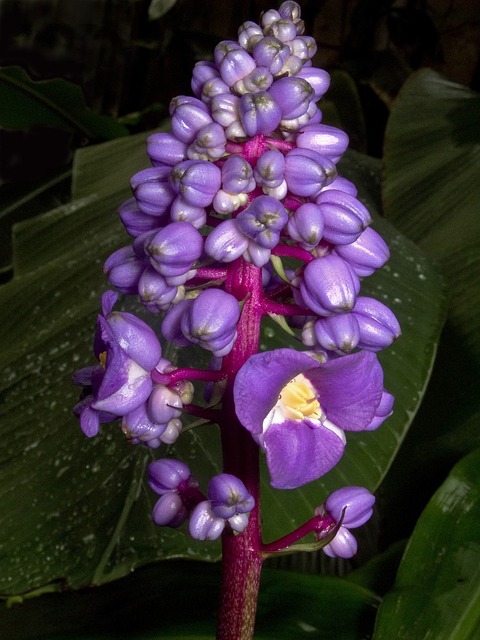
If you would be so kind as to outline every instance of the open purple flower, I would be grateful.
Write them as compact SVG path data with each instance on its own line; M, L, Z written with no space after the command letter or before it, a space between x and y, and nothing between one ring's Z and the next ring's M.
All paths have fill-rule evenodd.
M152 383L150 372L161 358L161 347L152 329L141 320L129 313L123 312L111 312L118 295L111 291L106 291L102 297L102 305L103 315L98 316L97 330L94 343L94 350L99 362L98 366L88 367L77 372L74 377L74 383L84 387L84 397L73 410L79 418L82 430L89 437L97 434L100 422L108 422L119 416L123 416L135 410L146 401L152 390Z
M319 478L329 471L342 457L345 445L345 430L358 431L368 429L372 423L379 427L380 421L377 412L383 397L383 372L376 356L370 352L360 352L325 362L319 362L312 354L287 348L252 355L238 372L234 386L234 400L238 419L265 451L272 486L283 489L295 488Z

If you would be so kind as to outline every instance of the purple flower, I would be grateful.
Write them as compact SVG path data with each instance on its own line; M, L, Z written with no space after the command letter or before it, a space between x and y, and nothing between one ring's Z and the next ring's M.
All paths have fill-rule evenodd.
M357 552L357 543L355 538L348 529L360 527L372 517L375 498L366 488L355 486L351 487L345 487L334 492L329 496L324 504L315 510L316 515L329 515L336 524L343 518L342 524L339 528L333 540L322 549L329 557L351 558ZM319 534L318 539L322 539L322 534Z
M320 362L307 352L298 352L288 348L253 355L238 372L234 385L234 398L237 415L242 425L249 431L265 451L272 485L277 488L295 488L318 478L328 472L342 457L345 444L344 430L365 430L375 420L383 395L383 372L375 354L362 352L326 362Z
M81 428L88 437L98 434L100 422L109 422L116 417L123 416L134 410L144 403L150 395L152 388L150 373L162 356L160 345L152 329L142 321L131 314L120 312L110 312L116 300L116 293L106 292L102 297L102 305L103 315L98 315L97 328L94 344L94 350L100 365L80 370L74 377L74 383L85 387L85 397L74 407L74 412L80 419Z
M287 230L291 238L299 243L308 250L316 247L322 238L324 226L324 220L322 210L315 203L303 203L290 217L287 224Z

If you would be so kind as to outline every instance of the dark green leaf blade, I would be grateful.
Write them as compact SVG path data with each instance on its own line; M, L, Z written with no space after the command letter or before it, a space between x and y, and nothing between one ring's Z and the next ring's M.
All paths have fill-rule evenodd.
M386 596L380 607L374 636L374 640L416 639L431 637L437 640L473 640L477 638L480 627L480 547L479 540L480 504L480 482L478 472L480 461L480 448L455 465L449 476L433 497L420 518L402 559L393 590Z
M116 122L113 118L96 114L87 108L81 89L77 85L61 79L38 81L32 81L26 72L20 67L11 66L0 69L0 126L7 129L17 130L28 129L37 124L72 131L91 140L105 140L127 135L128 131L124 126Z

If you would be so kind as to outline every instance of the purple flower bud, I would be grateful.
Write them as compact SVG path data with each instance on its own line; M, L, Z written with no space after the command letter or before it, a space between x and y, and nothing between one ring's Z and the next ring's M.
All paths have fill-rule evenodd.
M358 190L354 184L350 181L338 175L337 175L333 181L327 185L322 189L321 194L329 190L338 190L346 193L354 197L358 195Z
M261 247L265 249L270 249L274 247L278 244L280 233L288 220L288 216L282 203L275 199L269 196L259 196L253 200L247 209L238 214L236 221L238 227L241 232Z
M226 139L223 127L217 123L212 122L199 130L195 139L188 149L188 155L189 159L209 160L213 162L217 160L223 156L225 152L225 147Z
M287 230L291 238L300 243L306 250L316 247L322 238L324 223L323 215L320 207L313 203L305 203L300 206L292 215L289 219L287 225Z
M358 545L355 538L348 529L343 526L341 526L334 538L331 542L322 548L322 550L328 557L348 559L352 557L357 553Z
M205 83L202 93L202 99L205 104L210 105L212 101L216 96L220 95L224 95L230 92L230 87L223 81L221 77L213 78Z
M226 160L221 169L222 181L222 186L225 191L232 194L239 194L243 192L251 192L255 187L255 182L253 178L253 171L251 165L242 157L238 155L231 155Z
M164 385L155 385L148 400L147 410L148 416L152 422L159 424L165 424L175 418L179 418L183 404L180 397L173 391Z
M257 42L263 39L264 37L263 31L258 24L251 21L246 21L239 27L238 34L238 41L241 46L248 51L252 51Z
M253 49L252 54L257 64L262 67L266 67L274 76L278 75L281 71L285 63L291 54L290 48L275 37L265 37L256 44Z
M241 50L242 48L237 41L228 40L224 40L217 44L214 50L214 60L216 65L220 66L226 56L230 51Z
M174 136L184 143L191 143L195 138L199 130L213 121L208 111L206 106L200 101L194 98L190 98L190 103L183 103L173 108L171 115L171 125Z
M184 336L192 342L212 352L217 356L222 357L231 351L236 335L236 328L240 313L239 303L234 296L220 289L211 288L203 291L184 312L181 319L181 329Z
M305 114L314 96L314 90L308 82L298 77L287 77L276 80L270 88L268 92L275 100L280 107L282 112L282 119L293 119L298 118Z
M297 135L296 140L297 147L301 148L310 149L330 158L333 162L337 162L348 147L349 140L347 134L339 129L325 124L309 124Z
M170 217L172 221L179 222L186 222L199 229L205 225L207 216L205 208L188 204L181 196L178 196L173 202L170 209Z
M281 15L277 10L271 9L261 14L261 24L265 32L268 27L277 21L281 19Z
M317 46L316 42L314 38L310 36L296 36L290 43L289 41L289 46L293 55L294 55L301 59L304 63L307 61L312 59L317 51Z
M335 491L329 496L325 502L325 508L335 521L340 522L344 508L345 510L344 518L341 525L348 528L355 528L361 526L370 519L373 513L373 506L375 502L375 498L365 487L355 486L351 487L345 487Z
M193 92L198 99L202 94L203 88L206 82L214 78L220 77L218 67L212 62L200 61L195 64L192 74L191 88Z
M398 321L392 311L382 303L375 299L367 297L359 297L353 311L353 313L359 325L359 348L365 349L373 351L377 351L387 347L402 333Z
M299 21L301 14L301 10L300 5L296 2L291 0L287 0L281 4L278 10L279 15L284 19L289 19L295 23Z
M210 502L207 500L197 504L190 516L189 525L189 530L190 534L194 539L201 540L215 540L221 535L225 527L225 519L217 517L212 513Z
M256 165L254 171L255 180L259 186L265 187L270 189L279 187L284 182L285 164L285 159L282 153L275 149L265 151L259 158Z
M248 513L253 509L255 502L253 496L249 493L241 480L230 474L222 473L212 478L209 483L208 488L208 494L211 504L211 510L214 515L221 518L228 519L237 514L244 514Z
M156 503L152 513L152 518L155 523L160 526L167 526L173 528L179 527L188 518L188 512L184 505L180 496L172 491L161 496L159 500Z
M181 195L188 204L200 207L207 207L212 203L213 199L221 184L221 171L214 163L198 160L187 160L176 165L171 174L171 181L175 191Z
M187 222L172 222L154 235L146 245L145 250L151 258L151 263L160 274L164 276L180 276L188 272L191 268L196 260L201 256L203 249L203 238L199 232L194 226Z
M259 91L264 91L269 89L273 82L273 77L269 70L265 67L256 67L252 72L234 84L234 89L238 94L251 93L255 93Z
M360 283L357 276L346 262L331 254L314 260L307 265L304 271L303 278L300 288L302 299L311 310L322 316L329 316L339 313L345 313L352 310L356 301L356 296L360 288Z
M301 78L307 81L314 90L314 100L317 101L327 92L330 84L330 76L326 70L314 67L304 67L298 72L297 77Z
M324 229L323 236L324 240L333 244L350 244L356 241L364 230L371 222L371 217L365 206L357 199L343 192L331 189L319 194L315 201L322 211L324 219Z
M139 280L144 270L146 265L141 263L136 256L132 247L128 246L120 249L111 254L104 264L103 270L108 279L109 283L117 288L120 292L131 295L136 294Z
M128 234L133 237L136 237L145 233L153 230L161 226L168 221L168 216L157 216L145 215L139 208L135 199L136 198L130 198L120 205L118 210L119 216Z
M291 20L287 18L288 19L281 19L271 22L265 30L265 35L270 35L276 38L282 42L287 43L293 40L297 35L297 29L295 25Z
M231 87L240 80L241 80L251 73L256 67L255 61L245 49L240 47L231 50L227 53L219 65L220 69L220 73L225 83Z
M285 132L295 133L309 123L317 123L321 121L322 115L315 102L311 101L307 110L301 117L290 119L282 119L280 123L280 128Z
M389 258L390 254L388 247L385 242L376 231L369 227L363 231L356 241L348 245L340 245L335 248L334 253L338 255L347 262L360 277L365 277L371 275L377 269L383 266Z
M182 483L192 482L193 480L190 473L190 469L184 463L179 460L174 460L170 458L163 458L152 462L148 466L148 483L153 490L160 495L177 490ZM194 485L198 484L194 480Z
M270 249L262 247L257 244L253 241L250 241L248 247L244 252L243 257L246 261L251 263L255 265L256 267L261 268L265 266L269 262L271 253Z
M136 201L140 210L146 214L154 216L162 216L168 209L175 196L175 194L167 179L172 168L164 166L159 166L142 170L133 176L130 181Z
M240 97L229 93L223 93L216 95L212 98L211 105L212 115L213 119L223 127L227 127L239 121L240 117L239 113L240 101Z
M151 267L146 267L139 279L138 284L138 294L142 302L153 312L159 312L166 309L175 298L178 292L178 286L173 286L168 284L163 276Z
M285 158L286 162L286 168L285 177L289 189L293 194L306 197L316 196L322 188L334 179L336 175L336 169L334 163L329 159L312 150L295 148L287 153Z
M339 351L347 353L354 349L359 343L360 336L359 325L353 313L347 313L317 320L314 325L314 333L319 345L324 349L331 351Z
M182 428L182 424L180 419L176 419L174 418L169 421L164 431L160 437L160 441L168 445L175 443L179 436L181 432Z
M246 205L248 201L248 193L242 193L237 195L229 193L221 189L220 189L215 196L212 204L215 211L221 214L228 214L234 212L240 207Z
M147 139L147 152L153 164L174 166L187 158L187 144L179 140L170 133L160 132L151 135Z
M282 114L280 106L276 102L265 90L254 94L245 94L241 96L240 103L240 117L241 123L248 136L253 137L258 134L265 134L272 133L277 127L281 119Z
M247 248L249 244L248 240L240 231L235 220L231 219L224 221L219 225L207 236L204 248L206 254L218 261L227 263L231 262L241 256Z
M160 437L166 429L166 424L157 424L151 421L147 413L146 403L137 408L127 414L122 420L122 430L128 441L133 444L142 443L152 448L156 448L161 445Z
M181 325L182 317L187 310L193 303L193 299L184 299L169 309L163 320L161 328L162 334L166 340L182 347L190 345L192 343L182 334Z

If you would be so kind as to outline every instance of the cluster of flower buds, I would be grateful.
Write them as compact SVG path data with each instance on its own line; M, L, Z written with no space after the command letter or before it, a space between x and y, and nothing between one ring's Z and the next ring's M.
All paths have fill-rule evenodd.
M192 476L188 467L180 461L172 459L159 459L148 466L148 478L150 486L160 497L153 510L153 519L156 524L176 528L189 519L189 532L195 540L216 540L226 527L237 533L241 533L248 525L248 517L255 504L255 500L245 487L242 481L230 474L222 473L212 477L209 483L206 498L199 489L197 480Z
M338 173L337 165L349 143L346 133L323 122L318 102L329 87L329 73L312 65L317 44L305 34L298 3L289 1L263 14L260 24L248 21L240 27L237 40L222 41L214 50L213 60L196 63L191 84L194 96L176 96L170 104L171 131L150 135L146 149L152 165L131 177L132 197L120 206L119 217L133 241L107 258L104 269L110 284L123 294L136 295L148 310L161 316L160 332L165 340L181 348L200 347L212 355L210 370L178 369L161 357L160 343L155 333L142 321L127 313L112 312L115 294L105 293L94 346L98 364L78 372L75 381L86 389L75 410L86 435L96 435L100 424L120 417L127 440L155 447L173 442L180 434L182 411L204 418L206 408L193 405L193 379L209 384L221 380L230 380L236 418L265 453L273 487L292 489L325 475L343 456L347 431L374 430L392 413L393 397L383 388L383 373L375 352L386 347L401 333L394 313L378 300L360 295L361 280L375 272L389 257L388 246L371 226L371 216L357 196L357 188ZM212 480L207 497L192 504L190 498L198 490L179 462L173 486L151 481L161 496L153 515L156 523L176 526L189 517L191 535L202 540L217 537L226 525L238 533L245 526L251 498L238 478L218 476ZM261 320L266 316L280 317L306 350L280 349L259 353ZM208 420L214 422L227 414L209 406Z

